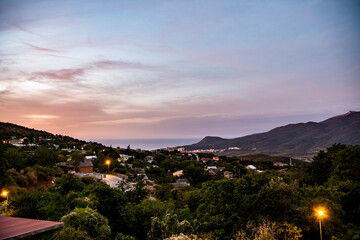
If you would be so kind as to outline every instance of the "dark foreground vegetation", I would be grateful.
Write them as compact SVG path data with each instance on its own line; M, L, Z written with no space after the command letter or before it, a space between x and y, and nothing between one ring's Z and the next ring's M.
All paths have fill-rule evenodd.
M15 147L9 144L0 143L0 188L9 191L8 200L2 197L2 214L12 216L65 222L65 228L35 236L32 239L140 239L292 239L319 239L319 222L313 210L320 206L326 209L322 223L323 239L360 239L360 146L349 146L337 144L314 157L314 162L290 167L288 171L281 171L271 163L254 163L262 172L251 171L244 168L248 163L235 158L224 157L214 164L234 173L234 179L228 180L218 173L212 175L204 171L205 163L197 160L194 155L164 151L155 153L147 152L137 152L129 148L120 150L105 147L100 144L79 142L69 138L70 143L60 142L56 144L70 145L75 149L84 148L85 155L95 154L97 158L94 162L95 170L104 171L108 168L104 163L106 159L111 159L110 171L121 173L133 177L134 187L128 187L130 181L113 188L91 176L78 177L55 166L56 162L66 162L69 158L83 160L83 155L77 152L66 152L53 148L50 143L29 147ZM168 173L183 169L184 176L188 179L191 185L183 188L176 188L169 184L177 179ZM120 152L134 156L128 161L133 165L120 164L116 159ZM150 180L141 180L134 177L142 167ZM152 154L154 162L148 163L144 159Z

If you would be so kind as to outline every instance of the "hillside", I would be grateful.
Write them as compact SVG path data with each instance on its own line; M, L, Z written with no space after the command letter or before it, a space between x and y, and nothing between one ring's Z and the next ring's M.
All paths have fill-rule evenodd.
M53 134L43 131L32 129L21 126L15 124L9 123L0 122L0 136L3 140L4 139L14 136L17 137L32 136L30 135L37 136L50 137L54 137L54 134Z
M37 142L41 136L41 138L46 138L60 140L61 142L80 141L71 137L59 135L55 135L51 133L45 131L37 130L17 125L16 124L0 122L0 139L4 140L12 138L12 137L19 138L27 137L31 143L33 142Z
M206 137L199 142L195 144L184 146L186 150L207 149L227 149L231 147L236 147L240 148L240 151L255 151L258 153L267 153L271 152L276 153L283 153L300 152L304 153L317 151L329 147L335 143L340 143L352 145L360 144L360 112L351 111L343 115L336 116L318 123L314 122L291 124L273 129L267 132L231 139L225 139L217 137Z

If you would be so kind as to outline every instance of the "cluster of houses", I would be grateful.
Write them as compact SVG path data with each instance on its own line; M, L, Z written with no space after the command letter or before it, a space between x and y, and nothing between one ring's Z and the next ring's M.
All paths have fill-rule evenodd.
M27 146L31 147L34 146L38 146L38 145L33 143L29 143L29 141L27 137L21 138L11 137L11 139L1 141L4 143L2 144L10 144L17 147L22 147Z
M215 166L211 165L220 160L220 156L214 156L211 158L200 158L196 151L191 153L184 150L184 148L178 148L177 150L181 152L182 155L186 154L193 159L194 155L198 161L204 163L205 165L204 171L213 176L221 174L225 179L232 180L234 177L234 171L225 171L225 167ZM75 169L81 174L94 174L94 167L93 162L97 159L96 155L85 156L85 159L79 163L78 166L74 166L73 161L55 163L60 167L67 172L71 172L75 173ZM133 168L132 164L126 163L134 157L126 154L119 154L118 160L122 165L130 168L136 172L135 176L130 178L138 180L142 179L147 181L149 180L145 173L145 169L141 168ZM171 183L172 186L179 188L183 187L190 186L189 181L185 178L183 178L183 170L178 170L174 172L173 171L172 176L177 178L176 182ZM18 147L26 146L30 146L29 142L27 138L17 138L13 137L8 140L4 140L3 143L8 143ZM74 148L70 148L62 149L61 150L70 152L77 151L84 155L87 153L86 152L83 147L82 149L78 149ZM284 167L279 171L287 171L289 164L280 162L276 162L273 166ZM263 172L252 165L247 165L246 169L260 173ZM154 157L150 155L144 158L145 161L150 164L154 162ZM38 140L46 141L53 139L49 139L42 138ZM33 144L31 145L37 146L37 144ZM136 150L141 151L141 148ZM157 167L156 164L152 166ZM234 147L233 149L238 149ZM291 160L290 165L291 167Z

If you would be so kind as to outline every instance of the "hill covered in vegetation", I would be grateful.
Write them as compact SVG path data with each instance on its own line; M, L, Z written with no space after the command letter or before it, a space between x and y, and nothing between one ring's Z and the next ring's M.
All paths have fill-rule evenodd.
M294 153L317 152L331 146L335 143L342 143L352 145L356 145L360 144L360 112L350 111L343 115L333 117L324 121L318 123L314 122L291 124L273 129L264 133L255 134L233 139L225 139L218 137L206 137L196 144L184 146L185 150L210 149L222 149L237 148L239 153L253 152L260 153Z

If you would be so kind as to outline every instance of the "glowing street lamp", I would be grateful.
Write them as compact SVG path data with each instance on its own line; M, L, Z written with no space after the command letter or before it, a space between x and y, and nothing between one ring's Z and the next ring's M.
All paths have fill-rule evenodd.
M106 163L108 166L108 172L109 170L109 169L111 161L109 160L107 160Z
M315 209L316 214L319 220L320 234L320 240L322 240L322 228L321 224L323 217L324 219L326 215L325 214L325 209L321 208L317 208L319 209Z
M1 196L5 198L5 196L8 201L8 194L9 192L5 190L3 190L1 194Z

